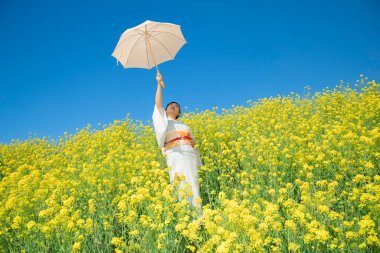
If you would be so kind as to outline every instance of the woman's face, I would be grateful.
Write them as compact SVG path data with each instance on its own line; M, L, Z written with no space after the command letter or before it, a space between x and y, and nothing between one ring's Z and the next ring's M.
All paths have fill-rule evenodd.
M175 118L180 115L180 108L177 103L173 103L169 104L169 105L166 110L167 114L169 114Z

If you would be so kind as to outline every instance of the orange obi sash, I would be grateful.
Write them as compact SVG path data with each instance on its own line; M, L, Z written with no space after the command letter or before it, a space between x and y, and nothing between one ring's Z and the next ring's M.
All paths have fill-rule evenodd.
M190 141L194 140L188 135L183 135L185 136L181 136L173 139L169 141L165 142L164 147L166 149L168 149L175 146L179 144L181 140L185 140L184 144L188 144L191 145Z

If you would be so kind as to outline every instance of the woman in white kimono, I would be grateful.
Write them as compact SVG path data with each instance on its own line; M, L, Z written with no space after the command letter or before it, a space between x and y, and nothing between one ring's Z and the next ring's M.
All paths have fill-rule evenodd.
M178 103L172 102L167 105L165 111L162 105L162 88L161 83L162 77L158 72L156 78L158 82L156 94L154 111L152 116L153 120L154 128L158 144L166 158L167 164L171 168L169 172L170 183L173 183L175 174L179 176L183 175L185 178L185 182L189 183L191 186L192 195L190 204L198 210L198 218L202 217L202 211L200 203L196 199L200 196L199 192L198 173L198 167L202 165L199 152L194 147L195 143L195 139L193 134L189 127L183 123L178 121L177 120L181 113ZM183 182L180 186L181 187L185 186Z

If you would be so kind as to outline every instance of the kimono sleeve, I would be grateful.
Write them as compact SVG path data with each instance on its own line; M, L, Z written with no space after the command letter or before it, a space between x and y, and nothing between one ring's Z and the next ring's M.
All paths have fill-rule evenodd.
M158 105L155 105L153 114L152 116L154 128L158 145L160 148L164 147L164 145L166 137L166 132L168 125L168 121L167 116L163 108L160 111L157 106Z

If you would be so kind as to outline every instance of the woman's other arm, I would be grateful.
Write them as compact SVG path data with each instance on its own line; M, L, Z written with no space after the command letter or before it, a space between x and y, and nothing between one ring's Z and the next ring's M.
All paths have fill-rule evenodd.
M162 89L161 82L162 78L160 73L157 73L156 80L157 78L157 88L155 101L156 105L160 112L163 108L162 101Z

